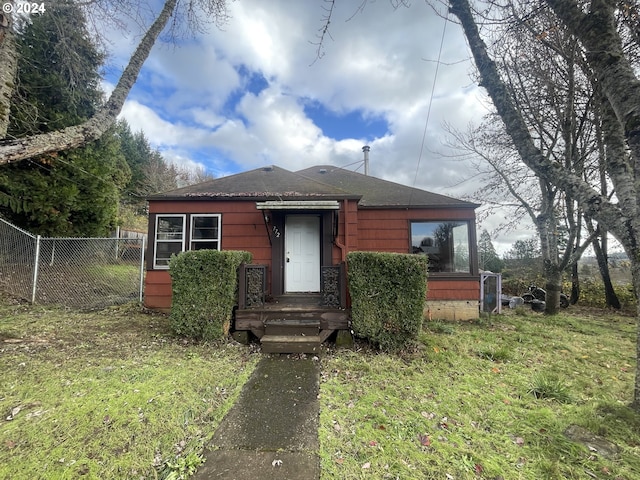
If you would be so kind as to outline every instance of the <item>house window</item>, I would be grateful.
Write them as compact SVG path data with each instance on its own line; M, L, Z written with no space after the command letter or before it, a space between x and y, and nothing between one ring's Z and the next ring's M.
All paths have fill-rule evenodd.
M155 235L154 262L154 268L168 268L169 260L172 254L178 254L184 250L185 236L185 215L158 215L156 218Z
M191 229L190 250L209 249L220 250L220 214L210 214L208 215L191 215Z
M411 226L411 235L412 253L428 255L429 272L464 273L470 273L469 224L465 221L412 221Z

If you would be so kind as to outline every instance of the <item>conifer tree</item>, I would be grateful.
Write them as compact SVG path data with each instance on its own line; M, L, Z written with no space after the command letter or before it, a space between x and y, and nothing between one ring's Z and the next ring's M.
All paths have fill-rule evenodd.
M497 254L490 235L486 229L481 232L478 242L478 248L479 266L481 270L485 270L497 273L502 271L503 263Z
M121 152L118 138L111 131L99 140L78 149L31 158L24 162L0 166L0 213L14 223L35 233L50 236L105 236L116 225L120 190L129 181L129 169ZM89 38L81 11L70 2L64 2L51 9L64 8L64 15L51 14L30 17L17 39L20 56L17 85L9 129L10 135L17 137L56 130L89 119L101 105L102 94L98 87L103 57Z

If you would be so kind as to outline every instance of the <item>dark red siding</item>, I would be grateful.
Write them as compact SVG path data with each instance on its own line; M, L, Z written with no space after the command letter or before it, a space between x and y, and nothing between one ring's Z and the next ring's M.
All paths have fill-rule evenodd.
M471 209L466 209L428 208L430 209L362 209L357 213L358 217L358 250L367 251L379 251L401 253L410 253L410 242L410 221L448 220L470 220L475 221L475 212ZM472 271L470 275L451 275L434 273L429 276L427 300L466 300L477 301L480 297L480 285L477 271ZM470 229L470 242L472 246L476 244L474 222ZM472 252L471 265L477 265L475 252Z
M171 280L167 270L152 270L154 247L155 215L160 214L176 213L189 215L200 213L221 214L221 250L247 250L253 254L253 263L267 265L271 270L271 249L262 211L256 209L256 203L245 201L163 201L149 203L149 250L148 269L145 281L144 303L148 308L167 309L171 306Z
M253 254L253 263L267 265L268 271L272 271L272 249L264 219L264 212L257 209L255 201L238 200L198 201L150 201L148 270L145 282L145 305L151 308L168 309L171 303L171 281L167 270L152 270L154 241L155 214L170 213L186 214L199 213L221 214L221 249L226 250L247 250ZM330 250L332 264L343 262L349 251L377 251L405 253L410 252L409 228L411 220L475 220L474 210L469 208L379 209L359 209L356 200L341 200L337 220L337 235ZM454 300L477 301L480 294L477 267L470 275L450 274L431 274L428 281L427 300ZM470 229L470 243L476 245L474 222ZM472 265L477 265L476 252L472 248L471 257ZM267 274L270 282L273 275Z

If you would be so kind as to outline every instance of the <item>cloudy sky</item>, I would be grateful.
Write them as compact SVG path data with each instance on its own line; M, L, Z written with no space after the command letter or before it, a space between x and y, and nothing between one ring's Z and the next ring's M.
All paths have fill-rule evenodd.
M443 129L444 122L463 128L470 122L477 122L486 111L485 92L472 81L473 65L460 27L439 17L425 1L416 0L408 7L394 8L389 0L340 0L335 3L329 34L325 36L320 59L317 42L329 4L320 0L241 0L230 3L230 18L221 30L212 25L208 32L173 44L157 43L121 113L134 130L143 130L152 145L161 150L166 158L178 164L201 165L217 177L273 164L293 171L322 163L362 170L362 145L370 145L370 175L463 199L475 189L473 181L461 182L474 173L464 164L441 155L447 135ZM141 35L133 27L127 35L117 31L112 37L112 55L105 80L105 90L111 89ZM499 251L507 250L514 239L531 237L532 232L526 229L492 237ZM501 222L494 216L479 225L491 232Z

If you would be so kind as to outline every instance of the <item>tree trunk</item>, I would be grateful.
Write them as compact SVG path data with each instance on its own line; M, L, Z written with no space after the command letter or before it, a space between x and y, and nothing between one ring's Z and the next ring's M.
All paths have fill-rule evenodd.
M107 103L91 118L82 124L66 128L58 131L30 136L20 139L0 141L0 165L19 161L41 155L48 154L78 147L101 137L113 124L138 76L141 69L158 37L167 24L176 7L177 0L166 0L162 10L142 39L129 61Z
M633 284L637 307L636 312L637 318L640 318L640 256L638 251L626 251L631 261L631 267ZM640 411L640 369L637 365L636 369L634 389L634 395L632 403L632 406L636 411ZM640 359L640 328L638 328L636 334L637 334L636 341L636 359Z
M620 309L621 305L612 284L608 265L608 261L606 251L603 247L605 246L604 241L602 247L597 238L594 238L592 244L596 258L600 274L602 279L605 292L605 297L606 305L615 309Z
M611 232L628 231L627 218L622 217L617 205L613 204L579 177L569 172L561 165L546 158L535 145L525 122L515 107L492 59L488 55L485 43L480 36L467 0L449 0L451 12L459 18L481 77L480 85L486 89L511 138L523 162L538 175L547 181L571 193L571 197L579 203L587 215L597 219Z
M9 13L4 13L0 12L0 65L2 65L2 69L0 69L0 138L6 137L10 118L11 108L11 102L15 86L15 80L17 73L17 52L14 32L13 31L12 19Z
M628 146L635 159L640 159L640 82L622 47L622 41L615 26L615 11L617 4L608 0L592 0L589 12L584 14L575 1L559 0L545 0L560 19L581 42L587 53L587 59L605 96L609 101L624 131Z
M541 255L543 263L543 274L546 282L545 287L546 292L545 305L545 313L549 315L554 315L559 311L560 294L562 275L562 269L558 262L558 248L557 241L558 237L557 226L557 218L554 209L555 193L548 183L541 179L539 181L541 189L541 213L535 218L536 228L540 239Z
M538 175L563 190L580 205L585 215L594 219L621 242L631 261L635 295L640 299L640 217L638 213L640 196L636 182L640 176L636 164L640 165L640 84L621 48L622 43L616 31L613 10L613 3L606 0L595 0L591 2L592 10L599 14L590 17L584 23L585 16L574 1L564 0L546 0L561 20L581 42L588 52L588 61L602 87L603 93L615 112L624 133L633 162L616 155L606 159L607 172L616 186L617 204L613 203L581 178L546 160L534 143L527 127L507 91L494 62L488 55L485 43L480 36L468 0L449 0L450 10L460 21L481 77L481 85L485 87L524 163ZM636 368L633 406L640 411L640 368ZM640 302L638 302L637 321L636 358L640 360Z
M577 304L580 298L580 282L579 275L578 262L575 262L572 266L571 282L572 284L570 299L570 304L574 305Z
M546 294L546 299L545 314L550 315L558 314L560 302L560 296L562 285L562 271L561 271L553 265L549 265L549 269L545 264L545 272L546 282L545 286Z

